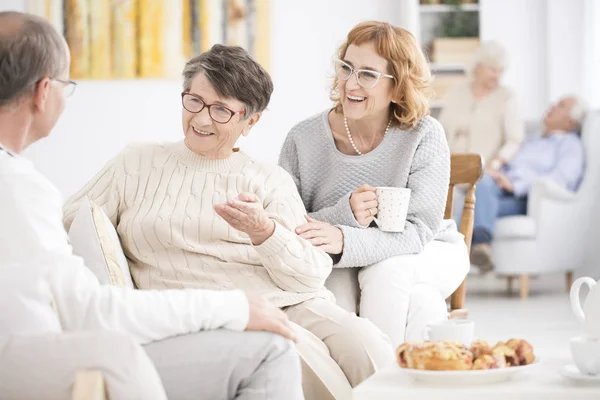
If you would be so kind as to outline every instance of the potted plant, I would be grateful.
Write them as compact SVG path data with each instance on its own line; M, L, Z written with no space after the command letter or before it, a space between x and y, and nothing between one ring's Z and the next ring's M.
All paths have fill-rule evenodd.
M435 62L440 63L464 63L468 61L479 46L479 20L477 12L469 11L465 11L461 6L461 0L446 0L445 3L449 4L453 7L452 11L445 15L438 29L436 37L433 41L432 46L432 57Z

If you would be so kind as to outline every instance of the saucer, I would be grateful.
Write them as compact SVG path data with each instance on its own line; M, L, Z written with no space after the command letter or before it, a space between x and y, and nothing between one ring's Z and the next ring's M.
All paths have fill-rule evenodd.
M569 379L573 380L577 382L592 382L600 384L600 374L594 376L592 375L585 375L581 373L575 365L565 365L559 369L559 373L563 376Z

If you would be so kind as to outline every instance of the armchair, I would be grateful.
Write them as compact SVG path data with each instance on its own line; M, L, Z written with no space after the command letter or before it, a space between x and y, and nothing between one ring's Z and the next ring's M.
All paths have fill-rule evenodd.
M591 236L597 206L600 200L600 111L596 110L588 114L583 124L581 133L586 155L586 169L582 183L578 191L574 193L564 189L547 179L541 179L535 182L529 195L527 215L500 218L497 222L495 236L491 245L497 275L507 277L509 290L514 276L520 279L520 294L523 299L529 295L529 276L561 272L565 273L567 289L572 285L573 271L585 265L586 251L590 251L592 245Z

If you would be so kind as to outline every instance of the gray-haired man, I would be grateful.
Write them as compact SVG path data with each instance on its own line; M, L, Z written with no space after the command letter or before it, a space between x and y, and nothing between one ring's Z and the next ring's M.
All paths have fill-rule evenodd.
M210 399L302 399L300 363L291 339L294 335L285 314L262 297L235 291L182 290L140 291L100 285L95 277L72 252L62 225L61 200L57 190L27 161L19 156L26 147L49 134L63 110L66 96L74 90L75 83L69 80L70 55L66 43L47 21L31 15L13 12L0 12L0 222L0 349L0 393L8 398L64 398L76 371L87 368L102 369L106 374L111 398L164 398L166 392L145 382L156 371L142 365L146 356L135 342L145 344L146 353L155 364L169 399L205 398ZM127 336L125 345L117 334L100 339L82 330L116 332ZM47 313L51 300L55 302L59 318ZM115 364L124 363L132 359L136 362L128 369ZM120 342L111 346L110 338Z

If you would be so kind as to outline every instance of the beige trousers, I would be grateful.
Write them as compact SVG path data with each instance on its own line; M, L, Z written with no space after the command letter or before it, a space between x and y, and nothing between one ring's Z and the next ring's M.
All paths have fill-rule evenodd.
M388 364L394 362L394 351L387 336L369 321L346 311L331 301L319 298L315 298L297 305L291 306L285 309L290 320L297 325L298 340L297 347L302 363L303 383L305 399L350 399L352 388L374 373Z

